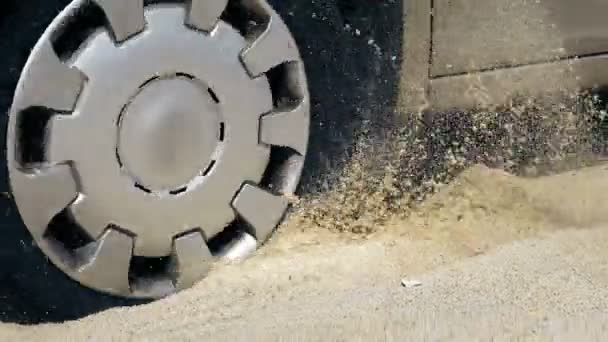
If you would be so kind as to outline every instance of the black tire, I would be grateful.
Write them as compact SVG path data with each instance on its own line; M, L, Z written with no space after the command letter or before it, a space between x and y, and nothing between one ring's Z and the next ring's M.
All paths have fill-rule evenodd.
M403 8L400 0L332 0L315 2L308 0L270 0L271 5L280 13L289 26L298 43L306 66L312 101L312 132L309 156L302 184L309 185L341 165L341 161L350 153L354 137L364 121L383 126L387 120L392 122L397 93L402 50ZM71 280L51 264L35 245L20 218L10 194L5 155L0 170L0 192L7 195L0 197L0 209L5 215L0 222L0 321L32 324L76 319L111 307L138 304L143 302L106 296L86 288ZM4 0L0 13L0 86L1 132L2 152L6 152L6 131L9 108L20 73L34 44L55 16L68 4L71 0ZM302 191L309 191L314 186L304 186Z

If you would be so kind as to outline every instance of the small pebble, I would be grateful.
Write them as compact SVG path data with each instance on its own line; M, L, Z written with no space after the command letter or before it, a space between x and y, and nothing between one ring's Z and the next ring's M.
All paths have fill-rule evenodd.
M403 287L407 288L411 288L418 287L422 285L422 282L416 280L412 280L402 279L401 283Z

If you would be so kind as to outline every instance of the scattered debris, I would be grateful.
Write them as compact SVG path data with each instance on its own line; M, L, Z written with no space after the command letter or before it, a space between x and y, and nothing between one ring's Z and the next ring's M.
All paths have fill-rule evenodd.
M417 280L409 280L404 278L401 281L402 286L406 288L413 288L418 287L422 285L422 282L421 282Z
M563 103L558 105L540 100L517 99L508 107L468 112L449 112L438 114L411 113L400 116L397 123L389 119L384 123L374 124L364 123L355 141L353 151L343 169L335 174L320 176L318 184L312 181L291 218L302 227L318 227L338 232L347 232L365 235L375 233L393 219L401 220L416 212L422 203L474 165L482 165L518 176L539 177L595 165L600 162L601 155L608 151L608 122L605 99L583 94L565 96Z

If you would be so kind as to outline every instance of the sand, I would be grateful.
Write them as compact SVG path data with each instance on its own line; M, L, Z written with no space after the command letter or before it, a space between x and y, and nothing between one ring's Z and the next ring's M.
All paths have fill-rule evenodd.
M391 220L370 234L339 233L320 228L291 226L289 221L257 256L239 265L218 265L209 278L190 290L151 304L130 308L117 308L72 322L30 327L0 324L0 340L55 341L112 340L116 341L217 340L353 340L373 340L464 339L473 335L481 340L519 338L536 340L571 336L597 338L608 332L608 238L608 212L602 209L608 198L608 183L603 180L608 166L598 166L539 178L524 178L478 165L470 168L430 198L413 214L405 218ZM409 288L401 286L402 279L420 281L420 286Z

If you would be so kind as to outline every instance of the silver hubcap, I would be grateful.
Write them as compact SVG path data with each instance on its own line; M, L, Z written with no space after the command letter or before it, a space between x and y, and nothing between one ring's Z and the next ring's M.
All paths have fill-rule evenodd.
M294 41L282 20L263 0L247 1L229 7L226 0L192 0L184 4L162 3L145 7L143 0L97 0L93 3L77 0L61 13L37 44L23 72L12 107L8 135L8 159L13 193L22 217L38 244L56 265L82 284L105 292L128 297L160 297L189 286L204 277L215 257L244 258L271 234L288 207L284 195L293 192L300 176L307 145L309 124L309 101L303 67ZM66 46L72 30L82 12L103 12L105 25L92 28L89 35ZM229 15L232 10L248 14L249 18ZM275 149L288 157L272 158Z

